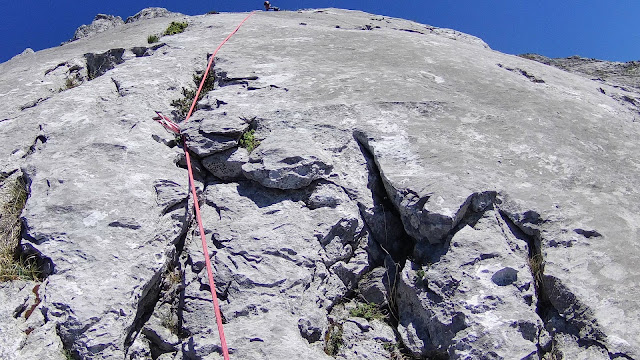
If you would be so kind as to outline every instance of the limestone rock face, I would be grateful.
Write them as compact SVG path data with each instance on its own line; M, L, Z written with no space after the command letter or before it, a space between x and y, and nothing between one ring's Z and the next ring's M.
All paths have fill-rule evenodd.
M222 14L185 17L189 25L184 33L163 37L158 45L147 45L147 35L162 33L174 17L160 9L146 9L126 21L101 17L88 38L0 63L0 175L24 177L29 195L22 217L21 252L37 259L45 274L42 282L21 281L0 284L0 358L14 359L219 359L221 351L198 229L193 216L194 200L200 204L231 358L241 359L398 359L404 356L459 359L640 358L639 270L636 265L640 250L639 129L636 88L590 79L523 58L492 51L482 40L456 31L354 11L331 9L255 13L216 56L213 89L203 96L188 123L171 104L187 104L195 75L204 69L212 50L247 14ZM152 120L156 110L173 116L191 152L198 199L191 199L181 141ZM250 131L255 149L245 148Z

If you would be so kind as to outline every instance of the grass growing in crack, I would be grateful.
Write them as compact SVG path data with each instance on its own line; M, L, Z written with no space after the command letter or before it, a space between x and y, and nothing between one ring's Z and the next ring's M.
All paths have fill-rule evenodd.
M183 98L174 100L169 104L174 107L178 113L179 116L184 117L188 114L190 108L196 95L197 90L203 78L203 74L193 74L193 81L195 85L195 89L182 88ZM215 83L215 76L210 71L204 83L200 94L197 101L199 101L203 98L206 93L214 89Z
M68 349L64 349L63 353L65 358L65 360L74 360L74 358L72 352Z
M529 258L528 263L534 278L535 284L539 289L542 284L542 278L544 270L545 264L544 260L541 254L535 254Z
M342 347L344 343L343 340L343 326L338 323L333 323L329 325L329 326L327 331L325 335L325 346L324 350L327 355L334 356L338 354L340 347Z
M147 40L148 43L151 44L155 43L159 41L159 36L154 34L150 35L148 35Z
M184 32L187 27L188 27L188 23L184 22L177 22L173 21L164 32L163 35L167 36L172 35L178 34Z
M21 237L21 226L20 215L25 206L28 195L24 181L20 176L14 180L6 181L1 185L0 226L0 282L22 279L25 280L35 280L39 279L41 275L35 258L22 255L18 253L18 249Z
M417 285L421 283L422 283L425 278L426 273L425 272L423 269L418 269L417 271L416 269L416 274L414 278L414 284Z
M239 141L239 146L243 148L246 148L249 153L253 151L260 143L260 141L256 139L255 134L255 130L251 129L243 134Z
M167 329L173 334L179 336L180 334L180 330L177 319L170 313L166 314L161 315L161 325Z
M557 349L556 346L556 342L554 339L551 344L551 349L542 355L541 358L543 360L562 360L563 356L562 357L562 352Z
M80 85L79 81L74 77L69 77L65 80L65 84L63 88L59 90L61 91L59 92L66 90L74 88Z
M356 307L349 310L349 315L356 317L360 317L364 318L369 321L374 320L384 320L385 316L382 312L377 304L371 303L358 303Z

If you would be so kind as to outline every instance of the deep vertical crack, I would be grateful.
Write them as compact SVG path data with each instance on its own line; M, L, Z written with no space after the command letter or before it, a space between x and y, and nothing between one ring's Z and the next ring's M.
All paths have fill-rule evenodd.
M620 358L630 358L625 354L609 352L606 336L600 328L590 309L584 304L557 278L545 272L545 259L542 250L542 237L539 230L524 225L530 223L537 225L544 222L538 213L529 210L522 215L523 219L519 221L505 211L499 209L500 217L515 237L526 242L528 247L528 262L534 281L535 292L537 299L536 312L542 321L551 338L551 342L544 344L538 342L539 356L540 360L564 355L556 348L557 336L562 335L569 335L576 340L578 346L584 348L595 346L607 352L611 359ZM553 298L560 298L568 304L564 309L557 308L554 304ZM587 234L598 234L597 230Z
M129 331L125 340L125 354L128 354L129 349L137 337L141 334L145 324L149 321L161 298L163 290L163 284L168 281L166 278L178 268L184 282L184 277L182 271L180 271L180 257L183 252L186 239L188 232L192 225L193 221L188 221L190 212L188 198L173 206L165 214L182 209L185 211L185 221L180 234L174 243L174 248L169 250L169 256L164 266L161 267L148 282L144 290L138 303L136 317ZM157 349L151 348L152 352ZM152 341L149 342L154 345Z

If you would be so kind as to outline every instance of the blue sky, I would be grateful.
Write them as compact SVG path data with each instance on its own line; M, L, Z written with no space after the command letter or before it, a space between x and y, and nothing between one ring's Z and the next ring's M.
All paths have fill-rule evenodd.
M404 18L439 27L447 27L478 36L487 42L493 49L512 54L532 52L552 57L564 57L574 55L617 61L640 60L640 0L632 0L441 0L378 1L354 0L336 1L328 0L272 0L272 4L288 10L307 8L336 7L361 10L377 14ZM262 0L230 0L225 2L209 0L114 0L107 1L79 0L0 0L0 62L4 62L28 47L38 50L55 46L71 38L77 26L91 22L97 13L118 15L125 19L145 7L157 6L191 15L205 13L212 10L221 11L248 11L262 8Z

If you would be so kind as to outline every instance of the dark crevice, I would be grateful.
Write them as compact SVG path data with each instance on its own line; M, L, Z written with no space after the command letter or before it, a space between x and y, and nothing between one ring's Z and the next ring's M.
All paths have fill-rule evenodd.
M32 245L38 245L47 240L40 239L38 240L29 234L29 229L25 218L21 217L17 220L20 222L20 237L17 249L15 255L16 260L32 268L33 276L33 280L43 280L54 272L55 268L52 260L44 255ZM31 195L31 189L32 179L25 170L20 178L20 183L24 185L24 190L26 193L25 206Z
M234 77L228 77L228 72L220 70L216 70L215 75L216 83L217 87L222 87L236 85L241 85L247 87L249 86L249 81L253 81L258 80L258 76Z
M69 339L61 335L60 324L58 324L56 328L56 333L59 339L61 340L63 348L63 353L67 360L77 360L81 359L81 358L77 351L73 350L73 343L72 339Z
M536 83L545 83L545 81L533 75L522 69L518 68L513 68L507 67L502 64L498 63L497 66L506 70L509 71L518 73L525 77L530 81Z
M162 43L149 47L135 47L131 48L132 53L137 57L145 57L153 55L156 50L166 45L166 43Z
M119 81L112 77L111 79L114 84L116 89L116 93L121 97L125 96L125 94L121 88L121 85Z
M387 193L380 170L373 154L369 148L359 140L357 136L354 137L366 162L368 173L368 187L372 194L373 205L372 209L367 209L364 204L359 203L360 213L364 222L370 230L375 242L387 253L392 257L395 262L403 266L406 260L413 252L416 241L410 236L406 232L402 223L400 214L398 210L393 204L391 200L391 195Z
M139 301L136 317L125 341L126 352L128 353L130 347L138 336L143 335L150 341L150 350L156 359L160 354L172 351L163 348L166 346L158 339L153 336L149 336L145 334L144 327L151 317L160 302L164 301L165 293L171 288L166 284L170 284L176 280L167 278L180 275L181 286L176 287L184 293L184 273L181 266L180 260L189 230L193 222L186 222L183 226L180 234L174 243L175 247L165 265L160 271L156 273L148 283ZM190 211L188 207L189 201L183 200L162 213L167 214L174 211L185 211L185 219L188 219ZM181 310L181 306L177 307L179 321L176 325L176 329L168 329L179 334L182 327Z
M546 328L551 319L558 316L558 312L553 307L545 290L543 279L545 262L541 250L539 234L531 235L531 230L527 229L528 234L523 231L506 213L498 208L498 214L513 236L527 244L528 255L528 263L534 282L534 288L537 300L536 305L536 312L545 325ZM536 345L538 348L538 355L541 360L546 357L552 350L551 344L542 344L538 341Z
M426 242L412 243L413 251L409 256L416 265L437 263L448 250L451 240L457 232L467 226L473 226L485 215L486 211L494 211L508 227L511 234L527 244L527 257L533 278L536 297L536 312L543 322L552 339L555 335L566 334L578 339L577 345L583 347L597 346L607 352L606 337L598 328L596 321L590 317L588 309L576 299L568 300L572 304L565 309L559 310L554 307L550 294L556 298L567 299L561 295L567 293L574 297L558 280L545 274L544 269L545 263L541 246L542 240L539 228L547 222L536 211L529 211L511 216L499 208L500 200L496 199L497 193L493 191L472 193L461 208L458 222L444 237L441 244L430 244ZM378 176L378 189L385 189L383 180L372 153L368 146L359 141L359 145L368 163L369 171ZM537 342L538 355L541 359L559 353L560 350L555 349L553 341L544 341L541 333ZM575 232L587 238L599 237L602 235L594 230L574 229ZM388 200L392 196L385 191L375 202L391 205L391 202L384 202L378 199ZM627 355L609 353L611 358L622 357ZM416 199L422 205L429 199ZM403 254L400 259L407 260L407 254ZM374 191L375 187L370 185L373 193L380 195ZM567 318L567 314L572 314L571 320ZM361 216L366 220L366 213Z
M534 281L535 293L537 298L536 311L553 340L546 344L537 343L540 360L549 356L561 356L561 350L555 349L556 336L563 334L569 335L576 340L577 345L582 348L588 348L594 346L602 349L608 353L610 358L628 357L624 354L610 353L606 344L606 335L600 330L596 320L591 315L591 310L579 301L558 279L553 276L545 274L545 260L542 251L542 238L539 230L533 228L527 224L538 225L545 222L536 212L528 211L521 215L513 216L498 208L499 216L515 237L526 242L528 247L528 262ZM601 236L597 231L593 230L586 231L581 229L574 229L575 232L588 238ZM557 309L551 297L560 299L567 304L565 309ZM568 320L564 314L568 313L572 315Z
M87 71L89 80L92 80L102 75L113 68L117 65L124 63L125 60L123 58L125 50L124 48L116 48L103 53L96 54L92 53L88 53L84 54L87 65Z
M396 289L398 278L408 259L412 258L416 247L416 240L406 232L401 219L401 214L392 201L392 195L388 193L387 188L384 183L382 174L371 149L354 135L355 139L366 162L368 173L368 187L372 193L373 207L369 210L363 203L358 204L365 227L374 241L368 245L369 252L377 252L376 247L382 250L382 259L370 255L370 264L371 268L382 265L386 268L388 299L387 303L378 309L385 315L384 320L393 330L396 338L395 348L389 350L392 359L421 359L412 355L408 348L404 344L397 328L399 324L399 313ZM423 359L448 359L448 354L434 353L427 356L421 358ZM346 300L353 299L356 294L348 294ZM422 199L423 203L429 199Z
M23 111L27 109L32 108L47 100L51 98L50 95L49 97L37 98L39 99L30 102L24 105L20 106L20 110Z
M54 67L47 70L46 70L44 74L45 76L59 68L65 66L67 66L67 62L63 62L61 63L60 63Z

